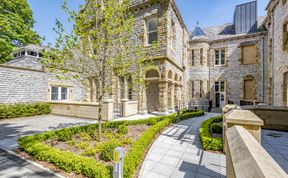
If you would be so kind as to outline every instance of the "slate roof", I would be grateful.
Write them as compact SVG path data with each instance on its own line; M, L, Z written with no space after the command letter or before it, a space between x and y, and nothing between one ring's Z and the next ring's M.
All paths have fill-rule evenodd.
M235 34L235 28L233 23L229 23L215 26L204 28L203 31L205 35L206 36L202 36L203 39L204 37L210 41L219 40L227 38L242 36L244 35L251 34L262 31L264 31L266 30L264 26L263 25L264 19L265 21L266 16L260 16L262 17L258 17L258 25L256 29L255 27L255 30L248 32L250 33L239 34ZM190 33L190 40L195 40L199 39L199 35L198 37L193 36L195 29L194 31Z

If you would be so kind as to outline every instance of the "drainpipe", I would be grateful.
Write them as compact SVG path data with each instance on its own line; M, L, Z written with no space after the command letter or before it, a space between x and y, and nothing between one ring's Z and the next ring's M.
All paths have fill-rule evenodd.
M263 79L261 80L263 81L262 88L262 95L263 93L262 98L264 104L265 102L265 42L264 44L265 40L265 38L266 37L262 36L262 61L263 65L262 76Z
M271 91L272 95L272 105L273 107L275 103L274 102L274 96L275 92L274 87L274 57L275 59L274 52L274 45L275 47L274 43L275 39L274 41L274 32L275 22L274 11L272 10L271 14L272 12L272 84L271 89L272 87L272 93Z

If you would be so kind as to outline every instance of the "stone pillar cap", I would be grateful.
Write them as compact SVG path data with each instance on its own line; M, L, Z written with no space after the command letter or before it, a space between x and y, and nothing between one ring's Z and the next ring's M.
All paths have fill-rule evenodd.
M256 115L252 112L248 110L241 110L233 109L225 115L225 120L226 118L227 123L239 124L250 125L258 125L263 126L264 124L263 120L261 119Z

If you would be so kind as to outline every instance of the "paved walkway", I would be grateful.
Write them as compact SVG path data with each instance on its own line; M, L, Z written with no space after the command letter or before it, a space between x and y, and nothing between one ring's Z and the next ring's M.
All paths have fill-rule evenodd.
M63 176L56 175L48 170L39 165L30 162L20 158L12 153L9 153L1 149L0 150L0 177L7 178L40 178L38 177L45 178L58 178Z
M262 145L271 156L282 168L288 175L288 132L277 131L269 130L262 130Z
M220 178L225 177L226 173L226 164L225 155L203 151L201 145L199 138L199 129L200 125L203 121L219 114L209 113L204 116L184 121L169 128L161 134L151 147L142 166L139 177L142 178L205 178L211 177Z
M20 137L33 134L39 133L45 131L53 130L58 129L80 125L82 125L96 122L95 120L91 120L78 118L74 118L62 116L48 115L41 115L43 116L38 116L25 118L21 118L5 120L0 121L0 148L3 148L8 150L12 150L18 147L17 139Z

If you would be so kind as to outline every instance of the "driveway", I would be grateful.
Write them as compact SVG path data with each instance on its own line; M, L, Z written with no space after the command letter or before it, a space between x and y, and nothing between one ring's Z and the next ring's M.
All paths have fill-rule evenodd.
M192 178L207 178L211 177L220 178L225 177L226 173L226 162L225 155L216 153L207 152L203 150L199 138L199 128L201 123L205 120L218 115L213 113L208 113L206 115L181 122L169 128L162 133L153 144L146 157L141 169L139 177L142 178Z
M3 148L7 150L12 150L18 147L17 139L20 137L32 134L40 133L40 132L52 130L59 129L67 127L71 127L81 125L96 123L96 121L95 120L91 120L78 118L67 117L63 116L47 115L41 115L43 116L38 116L25 118L21 118L5 120L0 121L0 148Z

